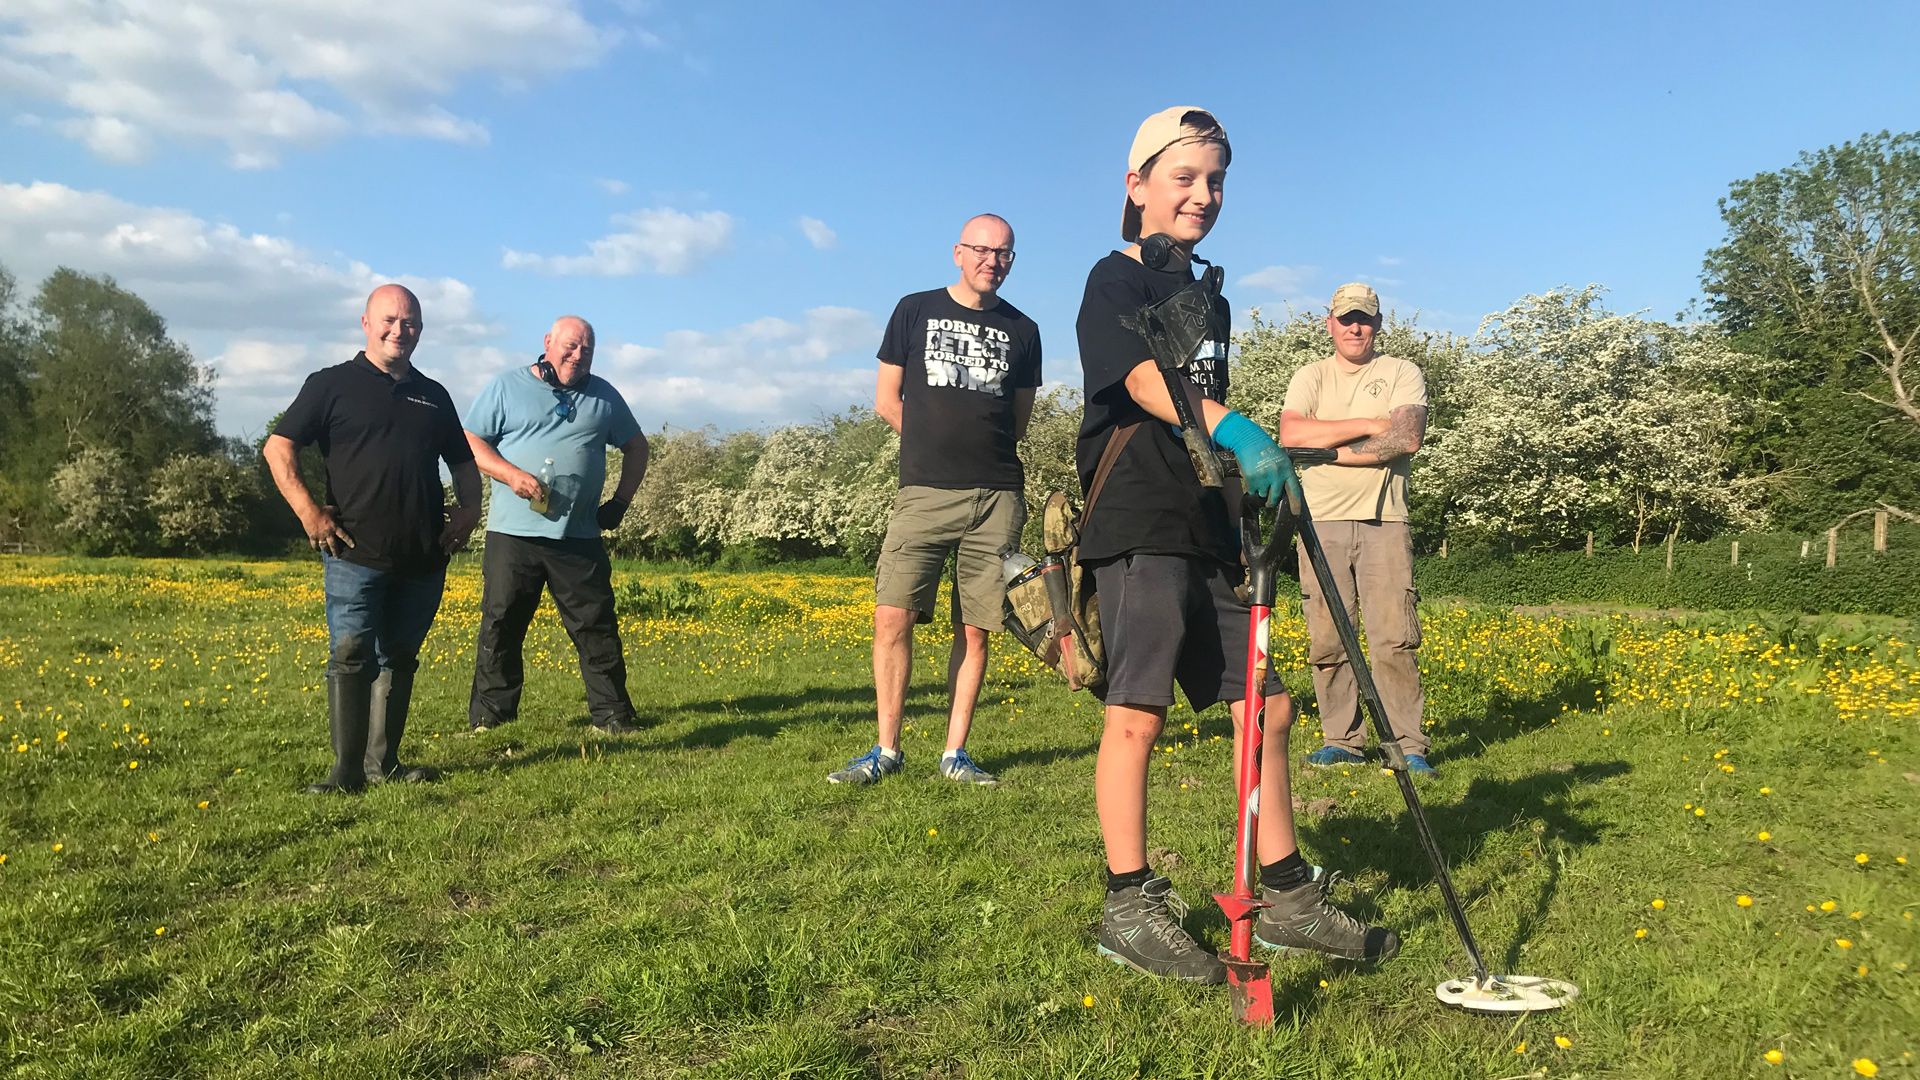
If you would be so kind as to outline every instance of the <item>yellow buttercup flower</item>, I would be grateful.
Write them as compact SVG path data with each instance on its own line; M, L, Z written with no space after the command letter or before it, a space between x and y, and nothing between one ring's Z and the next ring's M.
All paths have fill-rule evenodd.
M1866 852L1860 852L1853 858L1857 865L1867 865L1871 859Z
M1752 899L1749 895L1741 894L1736 897L1735 902L1739 907L1746 908L1751 907L1753 903Z
M1858 1075L1865 1077L1875 1077L1878 1073L1878 1068L1875 1062L1867 1058L1857 1058L1852 1063L1854 1070Z
M1843 950L1851 949L1854 943L1849 939L1843 937L1834 939L1834 944L1839 948Z
M1756 834L1758 840L1763 842L1771 840L1771 833L1765 830L1761 830Z
M1832 900L1827 900L1820 903L1820 910L1824 912L1831 912L1836 910L1837 906L1836 902Z
M1655 910L1663 910L1667 903L1661 898L1656 898L1651 901L1650 906Z
M1557 1046L1562 1049L1570 1049L1573 1044L1571 1040L1563 1035L1556 1035L1553 1040Z
M1769 1049L1763 1056L1764 1060L1771 1065L1780 1065L1784 1059L1784 1056L1781 1050L1777 1049Z

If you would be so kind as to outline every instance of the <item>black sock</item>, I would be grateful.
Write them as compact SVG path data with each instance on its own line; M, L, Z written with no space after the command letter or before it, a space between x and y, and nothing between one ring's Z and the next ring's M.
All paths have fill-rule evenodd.
M1107 876L1107 892L1112 893L1121 891L1127 888L1143 886L1151 877L1151 872L1146 866L1136 870L1124 873L1116 873L1109 869Z
M1311 881L1312 868L1297 851L1275 862L1263 864L1260 871L1260 879L1263 887L1276 890L1296 887Z

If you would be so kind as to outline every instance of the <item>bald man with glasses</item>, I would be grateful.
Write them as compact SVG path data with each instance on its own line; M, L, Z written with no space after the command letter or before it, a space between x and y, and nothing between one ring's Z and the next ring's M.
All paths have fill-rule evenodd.
M545 336L543 355L532 364L507 370L487 385L466 415L466 438L480 471L493 480L483 560L484 585L469 714L470 729L477 734L516 719L524 682L523 653L525 637L544 590L549 592L578 655L593 727L607 734L625 734L640 726L626 687L626 667L618 631L609 557L601 533L618 525L644 477L650 448L627 404L614 386L591 373L595 341L592 325L577 316L562 316ZM608 446L622 450L621 474L612 499L601 502Z
M947 681L949 716L939 775L958 782L991 787L998 779L974 763L965 747L988 656L989 633L1005 623L1001 557L1017 544L1027 516L1017 442L1024 435L1041 375L1041 341L1036 324L998 295L1014 261L1014 235L1009 223L994 214L969 218L951 252L959 279L943 288L908 295L898 302L880 347L875 409L900 435L900 483L877 567L873 651L878 737L873 748L827 776L835 784L869 785L901 769L904 704L912 667L912 636L915 623L930 623L944 565L954 557L952 642Z

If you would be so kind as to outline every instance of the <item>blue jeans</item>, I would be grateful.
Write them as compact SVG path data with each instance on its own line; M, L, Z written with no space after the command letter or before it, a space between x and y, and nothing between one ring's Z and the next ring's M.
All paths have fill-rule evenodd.
M379 570L323 554L326 615L330 639L329 677L361 677L371 682L382 669L410 675L418 668L417 654L430 629L441 601L445 575L444 568L412 573Z

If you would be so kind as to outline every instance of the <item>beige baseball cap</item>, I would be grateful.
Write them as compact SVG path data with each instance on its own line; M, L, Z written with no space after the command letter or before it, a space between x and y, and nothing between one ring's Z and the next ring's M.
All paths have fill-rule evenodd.
M1128 172L1137 172L1150 160L1172 145L1190 138L1202 138L1219 143L1223 148L1228 164L1231 164L1231 147L1223 127L1208 109L1192 105L1172 107L1153 114L1141 123L1133 140L1128 159ZM1123 195L1122 238L1129 243L1139 240L1141 226L1141 212L1128 196ZM1211 135L1199 136L1194 132L1211 130Z
M1360 311L1371 317L1378 317L1380 313L1379 299L1375 291L1367 284L1355 282L1342 285L1335 290L1330 307L1330 315L1336 318L1355 311Z

